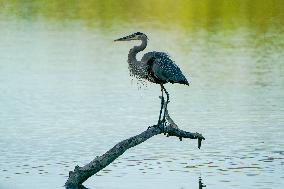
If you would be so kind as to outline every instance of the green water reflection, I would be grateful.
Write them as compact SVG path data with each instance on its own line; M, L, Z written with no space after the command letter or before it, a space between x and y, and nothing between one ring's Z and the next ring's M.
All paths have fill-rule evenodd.
M22 19L32 20L43 19L55 21L59 21L78 20L88 27L98 26L103 28L110 27L116 27L120 25L132 23L138 25L144 25L144 27L172 28L179 27L184 30L194 30L201 27L201 28L212 31L244 27L252 29L258 32L265 32L273 27L284 26L284 2L281 0L216 0L203 0L199 1L193 0L169 0L165 1L159 0L154 1L150 0L137 1L127 0L118 1L112 0L105 0L81 1L73 0L69 1L61 0L56 1L40 0L29 0L25 1L19 0L14 0L10 1L2 0L0 2L1 11L0 15L10 16Z

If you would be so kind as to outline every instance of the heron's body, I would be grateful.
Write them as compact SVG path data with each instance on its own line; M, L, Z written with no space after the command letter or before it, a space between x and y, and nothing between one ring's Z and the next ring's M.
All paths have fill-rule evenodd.
M153 52L149 52L145 54L142 58L141 62L147 62L148 68L148 80L151 82L159 84L164 84L169 82L173 84L173 83L177 83L184 84L188 85L188 81L182 73L178 66L171 60L168 54L162 52L158 52L154 51Z
M145 53L141 60L137 60L136 57L137 53L144 50L147 45L147 37L144 33L137 32L133 34L116 40L117 41L142 40L142 44L138 46L134 46L129 52L128 57L128 66L130 73L130 75L140 79L144 79L149 81L153 83L159 84L161 85L162 95L164 90L167 95L167 102L169 97L168 93L164 87L163 84L170 82L171 83L178 83L182 84L189 85L187 80L179 68L174 62L174 61L170 59L169 55L163 52L156 52L156 51ZM162 107L161 109L159 119L160 122ZM165 115L163 119L165 119ZM165 109L166 111L166 106Z
M163 52L157 52L155 51L146 53L139 62L136 58L137 53L144 50L147 45L147 37L141 37L142 42L140 46L135 46L129 51L128 58L129 69L131 75L138 78L145 79L151 82L159 84L164 84L169 82L172 83L177 83L184 84L188 85L188 81L182 73L178 66L174 62L174 61L170 59L169 55Z

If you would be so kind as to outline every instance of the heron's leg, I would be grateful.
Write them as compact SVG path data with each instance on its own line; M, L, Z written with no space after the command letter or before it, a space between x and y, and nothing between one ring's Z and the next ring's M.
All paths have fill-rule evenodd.
M162 84L161 85L161 90L162 94L161 99L161 107L159 116L158 125L159 125L161 121L161 117L164 104L164 100L163 93L164 88Z
M165 122L165 117L167 110L167 106L169 102L169 94L165 88L163 87L165 86L162 86L164 91L165 91L167 98L167 100L165 104L164 111L163 120L161 121Z
M161 85L161 90L162 94L161 99L161 107L159 115L159 119L157 125L151 126L148 127L149 130L151 127L157 127L161 129L163 132L163 125L161 125L162 122L161 117L164 106L164 99L163 92L164 88L162 84Z

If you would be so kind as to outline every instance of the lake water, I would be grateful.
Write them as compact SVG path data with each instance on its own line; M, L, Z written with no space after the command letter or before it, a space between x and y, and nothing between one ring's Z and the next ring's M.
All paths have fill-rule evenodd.
M83 165L105 152L118 142L143 131L149 126L156 123L160 106L160 86L148 83L144 85L130 78L126 60L128 51L136 42L126 42L114 43L114 39L139 31L146 33L149 39L149 44L145 51L158 50L168 52L180 67L185 75L190 81L190 86L166 84L170 96L169 112L180 128L189 131L202 133L206 139L199 151L196 140L185 140L181 142L176 138L168 138L163 135L156 136L138 146L129 150L110 165L84 183L85 187L102 189L113 188L158 188L175 189L201 188L201 181L208 189L233 188L248 188L253 189L282 188L284 184L284 7L283 2L279 1L252 3L248 1L238 4L227 4L222 1L216 1L216 7L208 1L202 4L187 0L182 6L169 1L162 6L156 2L151 6L147 5L149 1L139 4L116 3L112 1L99 1L67 4L62 1L54 3L46 1L31 1L24 3L20 1L1 2L0 27L0 189L63 188L69 172L76 165ZM178 6L166 17L162 16L173 6ZM137 16L134 7L146 10Z

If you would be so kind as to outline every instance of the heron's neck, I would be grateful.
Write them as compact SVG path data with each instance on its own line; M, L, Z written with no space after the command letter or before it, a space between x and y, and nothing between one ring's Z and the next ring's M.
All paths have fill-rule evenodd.
M128 56L128 61L129 63L134 62L136 62L137 61L136 56L137 53L144 50L146 48L147 44L147 39L142 39L142 41L141 45L137 46L135 46L131 49L130 50Z

